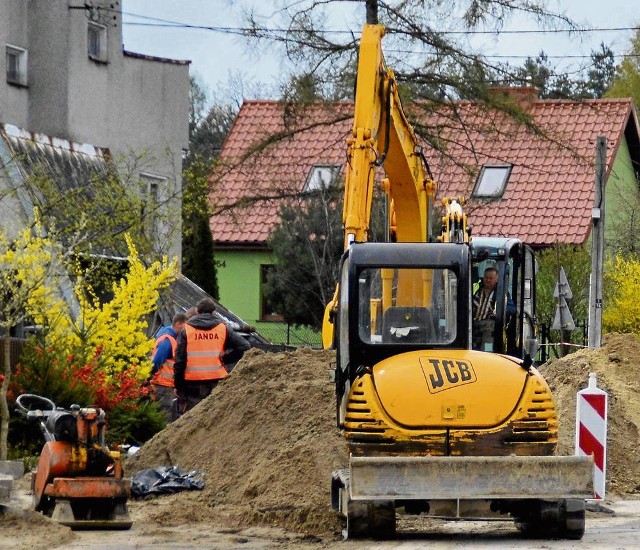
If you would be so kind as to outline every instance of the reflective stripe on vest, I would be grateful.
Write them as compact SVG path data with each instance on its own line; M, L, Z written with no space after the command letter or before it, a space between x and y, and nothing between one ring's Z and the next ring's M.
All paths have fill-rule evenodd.
M227 335L227 326L222 322L211 329L203 330L195 328L188 324L185 327L187 342L187 350L186 365L184 377L188 381L199 381L216 380L226 378L228 374L221 360Z
M160 367L150 382L153 384L169 387L174 387L174 362L177 346L177 342L175 338L169 334L164 334L157 339L151 356L154 357L160 343L167 339L170 341L172 352L172 356L166 360Z

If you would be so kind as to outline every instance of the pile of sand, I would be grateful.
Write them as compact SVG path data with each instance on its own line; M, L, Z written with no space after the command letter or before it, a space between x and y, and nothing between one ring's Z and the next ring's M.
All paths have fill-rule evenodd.
M145 468L173 465L206 473L206 485L204 491L191 491L132 504L134 518L162 522L170 517L172 523L202 521L237 527L253 525L275 525L311 535L334 536L340 532L340 521L330 507L330 471L347 464L346 448L336 427L334 387L329 381L328 369L334 358L334 352L301 349L293 352L271 354L255 350L247 352L230 377L194 409L158 434L124 465L128 475ZM554 392L560 416L560 454L574 454L576 392L587 385L589 372L597 372L599 386L609 392L608 491L618 495L636 491L640 482L640 463L636 448L639 442L640 402L637 397L640 389L640 341L636 336L612 334L606 339L604 347L598 350L583 350L539 367Z
M75 539L75 535L69 528L56 523L36 511L24 512L17 509L4 508L0 507L0 548L16 550L45 550L63 545L68 545ZM29 536L25 541L25 532L29 532Z
M170 515L173 521L223 520L237 526L257 524L276 525L300 532L321 535L339 532L339 520L330 507L330 471L347 463L346 447L336 427L334 387L329 378L330 363L334 358L334 352L303 349L292 352L272 354L253 349L246 353L229 378L219 385L209 397L149 441L125 466L128 476L143 468L154 468L160 465L175 465L184 470L196 470L205 473L205 490L182 493L156 500L173 500ZM158 510L147 509L153 519L166 519L164 507L154 503Z
M640 439L640 340L636 335L614 333L605 336L602 348L595 350L581 350L559 359L547 362L539 369L548 382L557 404L560 424L559 433L560 437L559 454L574 454L575 443L576 393L588 386L589 373L595 372L597 376L597 386L608 393L606 492L618 495L640 492L640 456L637 451Z

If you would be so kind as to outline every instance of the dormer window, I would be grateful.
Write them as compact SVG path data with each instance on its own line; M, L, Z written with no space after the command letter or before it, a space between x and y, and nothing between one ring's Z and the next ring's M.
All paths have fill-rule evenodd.
M476 182L472 197L477 198L481 198L492 199L499 198L503 195L513 167L511 164L494 165L490 164L485 164L482 168Z
M303 192L307 192L325 189L335 184L337 181L340 171L340 165L326 164L315 164L311 168L303 189Z
M89 58L96 61L105 62L107 61L107 30L106 26L92 22L88 22L88 54Z

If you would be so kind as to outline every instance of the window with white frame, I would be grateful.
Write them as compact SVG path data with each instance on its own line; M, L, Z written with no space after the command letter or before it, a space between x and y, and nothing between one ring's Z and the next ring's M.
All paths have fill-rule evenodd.
M94 60L105 62L107 61L107 30L106 26L90 21L88 24L88 57Z
M150 235L156 230L155 224L160 204L160 196L162 187L166 185L166 178L148 173L141 173L139 185L141 204L141 216L146 233Z
M316 164L312 166L304 186L303 191L306 192L325 189L336 183L340 172L340 165L326 164Z
M27 84L27 50L16 46L6 45L6 79L8 83L26 86Z
M482 198L499 198L503 195L511 173L513 165L509 164L494 165L492 164L485 164L482 168L478 177L473 193L473 197Z

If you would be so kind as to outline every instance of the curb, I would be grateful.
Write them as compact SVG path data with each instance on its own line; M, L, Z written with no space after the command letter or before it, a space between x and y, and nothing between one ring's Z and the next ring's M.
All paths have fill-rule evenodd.
M24 462L23 460L5 460L0 462L0 475L3 474L10 476L14 479L18 479L22 477L25 473Z
M7 503L9 502L10 498L13 481L13 477L5 474L0 473L0 504Z

